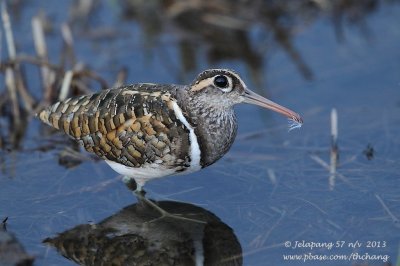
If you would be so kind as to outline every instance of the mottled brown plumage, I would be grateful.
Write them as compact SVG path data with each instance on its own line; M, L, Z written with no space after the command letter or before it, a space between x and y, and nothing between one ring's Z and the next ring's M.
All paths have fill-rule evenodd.
M188 148L189 142L188 131L174 114L171 102L176 94L176 90L163 90L160 86L149 84L140 84L121 88L105 90L100 93L86 96L74 97L63 102L57 103L51 107L42 111L39 115L40 119L57 129L61 130L82 144L87 151L94 153L104 159L110 160L131 167L139 167L147 163L161 162L168 167L178 167L178 170L189 166Z

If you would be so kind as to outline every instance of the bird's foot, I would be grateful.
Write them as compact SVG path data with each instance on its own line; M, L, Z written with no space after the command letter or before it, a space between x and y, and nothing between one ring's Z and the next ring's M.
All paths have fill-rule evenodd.
M158 204L151 200L146 198L145 195L146 192L143 190L137 191L139 190L135 190L134 193L138 199L139 203L142 203L146 204L154 209L162 215L145 223L150 223L155 222L162 219L168 218L190 222L206 224L207 222L201 220L184 217L183 215L179 214L172 214L166 211L158 205Z

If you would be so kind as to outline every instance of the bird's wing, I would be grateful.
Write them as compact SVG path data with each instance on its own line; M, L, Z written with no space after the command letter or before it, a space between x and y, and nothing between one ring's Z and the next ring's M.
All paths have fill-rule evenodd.
M57 129L61 130L82 144L87 151L94 153L102 158L132 167L139 167L149 163L161 163L170 168L179 166L186 167L190 164L189 152L189 131L174 113L173 104L175 100L169 91L160 89L150 84L139 84L133 86L106 90L96 94L71 98L64 101L58 102L39 113L39 118L44 122Z

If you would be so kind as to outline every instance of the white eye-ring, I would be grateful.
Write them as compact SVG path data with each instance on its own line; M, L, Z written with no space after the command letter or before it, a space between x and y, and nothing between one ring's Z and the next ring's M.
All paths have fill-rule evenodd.
M231 78L224 75L218 75L214 77L214 85L220 89L221 91L226 92L230 92L232 89L232 80Z

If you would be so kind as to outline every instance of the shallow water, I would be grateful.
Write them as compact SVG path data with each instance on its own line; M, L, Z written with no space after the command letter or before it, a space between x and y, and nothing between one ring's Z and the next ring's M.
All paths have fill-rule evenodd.
M400 7L396 1L376 1L377 6L364 10L357 9L337 17L322 12L319 16L308 15L292 17L289 10L282 24L291 29L288 42L293 49L290 53L281 42L274 40L271 28L263 26L263 17L256 18L245 36L227 31L218 36L209 36L196 28L192 31L181 20L157 22L138 16L133 20L122 20L120 7L114 1L103 1L87 22L93 35L85 33L83 26L74 28L75 49L78 59L88 63L111 84L121 65L128 68L128 82L189 83L203 68L224 67L235 69L251 88L273 100L302 114L305 123L302 128L288 132L285 118L253 106L236 106L239 130L236 142L228 154L211 167L187 176L175 176L149 182L146 187L149 197L158 200L172 200L195 204L213 213L232 228L242 247L244 265L353 265L357 262L383 266L383 259L335 260L286 261L282 256L288 254L336 255L364 254L388 256L392 264L400 263L400 192L400 96L399 79ZM15 234L29 254L36 255L36 265L72 265L70 261L42 243L43 239L85 223L97 223L136 201L117 176L104 162L96 161L83 152L84 162L70 169L58 164L58 153L71 145L62 135L52 135L36 120L31 120L20 150L0 150L4 168L0 175L0 219L8 216L7 229ZM56 58L60 48L59 25L66 20L68 7L53 6L43 0L21 6L19 18L14 21L16 38L20 49L27 53L33 53L29 20L42 8L54 21L55 33L47 37L50 57ZM332 107L337 109L339 134L338 138L339 158L334 186L329 186L329 171L324 164L330 165L330 114ZM33 94L40 97L40 84L36 69L27 69L26 73ZM214 41L223 36L228 48L234 46L240 51L224 58ZM307 243L334 243L332 248L292 247L303 240ZM95 39L93 31L110 28L114 35ZM44 152L35 148L58 140L57 148ZM233 44L236 40L249 41L251 48ZM339 18L343 32L335 35L335 23ZM364 152L369 144L373 149L373 157L368 159ZM348 14L359 14L359 19L348 20ZM220 53L212 56L212 48ZM360 247L351 247L355 243L361 243Z

